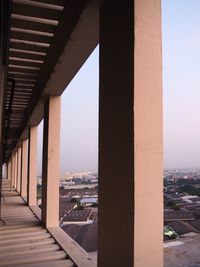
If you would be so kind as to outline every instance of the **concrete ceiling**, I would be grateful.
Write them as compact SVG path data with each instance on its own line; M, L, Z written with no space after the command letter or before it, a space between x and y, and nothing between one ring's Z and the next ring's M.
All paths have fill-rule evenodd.
M8 34L4 34L4 52L7 56L6 61L7 69L5 106L4 161L8 160L14 148L19 144L20 140L28 137L28 127L38 125L43 117L43 108L45 100L48 95L61 95L62 93L98 43L99 39L98 25L99 21L99 9L100 1L72 0L11 0L5 8L8 15L7 19L8 25Z

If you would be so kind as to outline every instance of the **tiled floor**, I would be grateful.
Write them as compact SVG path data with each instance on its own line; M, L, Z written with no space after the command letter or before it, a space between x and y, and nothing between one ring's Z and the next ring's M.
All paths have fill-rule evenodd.
M40 223L33 213L17 193L13 191L9 191L9 186L5 184L4 186L5 198L5 202L2 197L2 218L6 224L0 223L0 266L7 267L7 266L20 267L57 267L70 267L74 266L71 260L67 259L67 255L59 246L48 232Z

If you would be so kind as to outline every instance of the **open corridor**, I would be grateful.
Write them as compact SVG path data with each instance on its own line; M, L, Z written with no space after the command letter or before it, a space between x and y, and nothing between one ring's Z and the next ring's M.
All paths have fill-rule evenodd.
M4 181L4 189L5 199L2 203L2 219L6 224L4 225L1 221L0 228L0 266L27 266L34 267L38 266L49 267L53 266L62 267L69 267L74 266L71 260L67 259L67 255L56 242L51 235L41 224L41 223L31 210L25 203L21 197L14 191L10 191L9 183Z

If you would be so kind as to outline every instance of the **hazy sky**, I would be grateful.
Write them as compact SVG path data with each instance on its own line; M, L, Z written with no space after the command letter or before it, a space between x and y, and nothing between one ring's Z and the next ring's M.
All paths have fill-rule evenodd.
M164 92L163 96L164 102L164 168L200 167L200 0L162 0L162 22L163 44L163 84ZM62 95L61 142L61 172L68 171L97 171L98 166L98 89L99 77L98 68L99 52L97 47ZM38 166L41 166L41 152L42 128L40 124L39 131L39 155Z
M97 47L68 86L62 95L61 124L61 173L69 171L69 172L84 171L98 171L98 110L99 76L99 48ZM39 126L38 165L38 174L41 174L42 142L42 122Z
M164 113L164 158L165 167L200 167L200 0L162 0L162 7L163 33L163 57Z

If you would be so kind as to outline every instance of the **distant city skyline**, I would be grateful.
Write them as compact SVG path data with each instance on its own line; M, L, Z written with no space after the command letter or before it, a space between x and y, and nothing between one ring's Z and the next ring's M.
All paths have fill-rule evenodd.
M163 96L164 102L164 167L169 168L200 167L200 39L199 35L200 23L200 0L162 0L162 23L163 45L163 86L164 92Z

